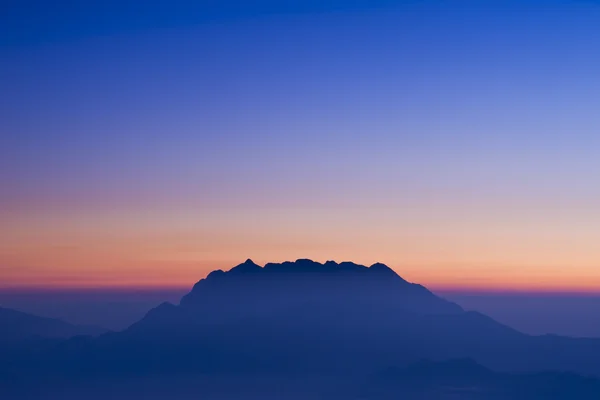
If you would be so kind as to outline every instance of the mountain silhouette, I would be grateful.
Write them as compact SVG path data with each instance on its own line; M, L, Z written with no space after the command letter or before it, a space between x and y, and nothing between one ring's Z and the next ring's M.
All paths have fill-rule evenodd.
M214 271L195 285L189 294L183 297L179 305L165 303L154 309L114 340L139 343L144 341L153 343L152 348L159 353L163 342L189 344L179 351L188 354L197 354L194 366L207 369L270 370L304 371L311 370L365 370L384 361L394 361L398 354L390 351L390 346L404 331L418 335L418 325L411 326L415 318L427 319L435 315L458 316L465 313L459 306L438 297L420 285L409 283L384 264L378 264L368 267L348 262L337 263L332 261L321 264L304 258L294 262L270 263L262 267L249 260L227 271ZM181 367L184 362L172 346L168 354L156 354L155 359L171 359ZM410 352L403 352L406 359L411 360ZM148 359L146 365L153 364Z
M270 263L262 267L249 260L227 271L216 270L197 283L178 305L165 303L148 312L146 316L123 332L103 336L90 347L99 364L109 366L117 362L125 369L172 369L202 371L274 371L294 373L366 373L386 365L408 364L420 359L443 360L455 358L471 358L484 365L502 371L526 372L550 369L600 375L600 339L577 339L555 336L531 336L523 334L480 313L464 311L457 305L435 295L422 286L406 281L382 263L368 267L348 262L338 263L331 261L321 264L304 258L294 262Z
M92 326L73 325L61 320L36 316L34 315L11 309L0 307L0 338L0 342L10 342L30 339L34 337L53 338L68 338L80 335L97 335L107 332L103 328Z
M462 311L459 306L441 299L430 292L422 286L407 282L388 267L379 263L367 267L349 262L337 263L331 260L323 264L306 259L300 259L294 262L270 263L261 268L250 259L227 272L215 271L196 284L190 293L181 299L181 307L188 309L202 309L207 302L219 300L220 313L238 310L260 313L316 301L330 303L338 301L347 304L362 302L400 305L404 310L428 313L456 313ZM244 303L234 301L236 296L244 297Z
M338 263L331 261L322 264L306 259L301 259L294 262L286 262L279 264L270 263L261 268L250 259L226 272L220 270L214 271L195 285L190 293L183 297L179 306L163 304L150 312L129 330L171 326L178 323L186 325L189 330L195 325L206 326L252 318L294 317L301 318L316 318L331 311L342 312L367 312L374 315L394 309L400 312L416 312L424 314L455 314L463 311L459 306L441 299L420 285L409 283L382 263L367 267L348 262ZM310 310L309 314L302 317L302 313Z
M62 379L87 381L97 379L103 382L151 375L159 381L175 376L267 376L278 381L284 377L328 376L332 380L355 380L392 365L403 368L423 359L439 362L451 359L469 359L499 373L530 373L551 370L600 375L600 340L526 335L477 312L467 312L457 305L433 294L423 286L406 281L387 266L378 263L369 267L347 262L319 263L301 258L295 262L269 263L262 267L249 260L227 271L217 270L195 284L191 291L177 304L164 303L148 312L142 319L123 331L104 334L97 338L74 338L57 342L46 342L9 351L0 364L0 378L8 376L57 382ZM459 367L469 379L485 380L489 374L482 366L465 363ZM438 374L427 366L425 376ZM444 378L461 381L459 375ZM14 386L10 378L4 380Z

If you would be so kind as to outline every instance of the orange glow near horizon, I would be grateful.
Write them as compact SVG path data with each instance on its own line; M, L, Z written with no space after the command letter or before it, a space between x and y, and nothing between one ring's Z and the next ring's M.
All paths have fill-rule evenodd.
M561 1L551 7L541 2L479 2L459 7L450 1L238 2L239 6L197 1L188 16L180 6L170 17L162 6L135 16L116 2L98 14L96 7L65 7L49 14L45 7L16 7L0 39L4 45L0 65L3 95L0 125L0 288L188 288L214 269L228 269L249 258L260 264L300 259L351 261L361 264L385 263L409 281L444 290L600 292L600 117L600 92L598 38L600 6L591 1Z
M586 222L557 214L548 220L542 212L495 212L411 208L406 209L352 210L332 209L182 211L178 213L122 212L118 213L31 215L4 216L0 237L0 287L126 288L188 288L214 269L228 269L250 257L259 264L307 258L322 262L327 260L352 261L367 265L380 261L393 268L407 280L420 283L433 289L454 289L591 292L600 290L600 251L597 237L590 227L600 225L588 216Z

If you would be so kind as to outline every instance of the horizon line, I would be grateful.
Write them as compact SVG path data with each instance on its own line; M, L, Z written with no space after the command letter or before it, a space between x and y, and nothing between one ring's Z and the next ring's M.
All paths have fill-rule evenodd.
M487 295L536 295L573 296L600 296L600 288L595 289L591 288L563 287L533 287L529 288L521 287L478 286L448 285L434 285L421 284L434 293L439 294ZM190 291L195 283L189 285L84 285L20 285L0 286L0 293L34 293L77 292L89 292L89 293L100 292L183 292Z

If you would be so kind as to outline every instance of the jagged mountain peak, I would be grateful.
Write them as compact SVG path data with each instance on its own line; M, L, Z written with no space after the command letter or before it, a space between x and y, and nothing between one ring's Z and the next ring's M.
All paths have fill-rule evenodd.
M331 260L322 263L305 258L279 263L268 263L261 267L250 259L226 271L219 270L211 272L207 277L195 284L191 292L182 298L180 305L187 308L205 308L217 305L223 309L233 309L238 311L243 308L270 309L275 307L271 304L289 305L309 302L323 306L327 304L352 303L370 304L376 307L400 306L406 309L435 312L461 312L461 308L436 296L420 285L407 282L388 266L382 263L375 263L369 267L348 261L338 262Z
M242 263L235 266L228 271L218 270L213 271L205 278L196 283L192 292L205 288L210 284L225 283L247 284L258 281L268 281L272 282L290 279L312 281L317 283L325 279L341 282L348 279L369 281L370 280L387 280L409 284L387 265L380 263L375 263L369 267L348 261L338 262L331 260L321 263L306 258L293 261L286 261L278 263L268 263L262 266L249 259Z
M247 259L245 262L238 265L229 270L228 273L239 274L251 273L255 272L259 272L263 269L262 268L251 260L252 259Z
M333 260L329 260L324 263L320 263L309 259L298 259L295 261L286 261L278 263L268 263L261 267L249 258L244 262L239 264L227 271L217 270L210 273L207 278L223 275L223 273L233 275L249 273L261 273L265 274L272 273L293 273L300 274L323 273L340 273L355 272L368 274L369 273L379 273L384 272L391 276L401 277L388 266L379 262L374 264L369 267L349 261L337 262Z

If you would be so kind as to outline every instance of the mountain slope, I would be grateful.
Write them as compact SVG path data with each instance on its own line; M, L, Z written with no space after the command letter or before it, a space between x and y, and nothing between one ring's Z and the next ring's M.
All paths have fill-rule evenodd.
M0 331L0 341L13 341L26 339L34 337L59 338L67 338L80 335L97 335L106 332L104 329L91 326L82 326L74 325L55 319L41 317L22 312L15 310L0 307L0 325L2 328Z
M395 353L389 351L389 342L402 336L403 331L413 335L406 325L414 318L425 318L430 315L462 315L463 311L460 307L436 296L422 286L407 282L384 264L375 264L369 267L348 262L336 263L332 261L322 264L309 260L302 259L297 261L259 266L249 260L227 271L214 271L195 285L191 292L182 299L180 305L164 304L151 311L140 321L129 328L123 335L131 340L154 340L158 349L163 342L193 343L184 350L189 354L197 353L197 358L214 360L218 365L227 365L231 357L247 356L249 368L280 368L282 363L286 369L339 368L341 359L348 359L343 368L357 368L357 363L353 359L364 361L364 369L381 357L391 360ZM219 354L208 356L212 349L219 348ZM175 357L175 352L160 357ZM241 368L242 363L238 361L236 365Z

